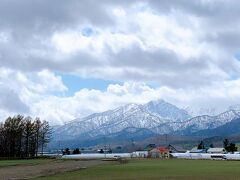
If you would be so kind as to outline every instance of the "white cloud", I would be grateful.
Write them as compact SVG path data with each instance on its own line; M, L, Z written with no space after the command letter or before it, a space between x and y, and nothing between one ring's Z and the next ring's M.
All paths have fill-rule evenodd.
M11 29L11 40L2 46L2 54L0 60L3 66L12 69L23 69L29 71L40 71L44 69L48 69L53 72L58 71L66 73L73 72L82 76L89 77L87 76L122 81L136 81L155 82L169 86L173 86L175 78L178 78L177 87L188 86L193 86L210 84L215 81L231 79L231 73L239 74L239 69L235 66L240 66L239 62L233 58L233 54L228 52L228 50L222 50L222 46L217 46L214 42L222 42L218 44L224 44L225 40L218 37L224 32L227 38L228 33L235 33L235 30L229 32L224 28L217 30L213 33L210 26L205 24L212 20L209 16L198 16L198 10L195 3L189 3L187 8L182 6L186 1L174 2L171 6L168 2L162 1L162 5L167 7L165 12L160 8L158 3L151 2L137 3L133 1L130 6L124 6L127 4L104 2L99 8L103 11L107 12L105 15L115 19L115 23L111 23L103 26L97 23L93 23L90 21L72 21L75 26L67 26L63 28L52 29L46 25L46 31L50 30L48 34L32 30L27 38L18 43L20 34L24 29L18 32ZM208 6L215 8L214 4L207 2L199 2L199 8L206 8L209 12ZM32 24L43 23L41 19L31 19ZM87 35L82 32L86 28L90 29L91 33ZM87 12L83 19L91 18ZM13 47L16 51L13 55L10 51ZM191 7L197 14L187 9ZM75 2L67 4L72 7ZM65 13L69 13L66 9L62 9ZM51 21L53 17L49 17L47 20ZM222 65L228 63L227 67ZM59 23L54 25L58 27ZM156 7L152 5L157 4Z
M240 87L240 83L238 79L230 82L224 82L224 85L216 84L208 88L192 89L173 89L166 87L152 88L143 83L124 83L123 85L115 84L110 84L106 91L82 89L70 97L65 97L47 96L39 99L37 102L33 103L32 109L32 113L48 120L52 123L63 123L79 117L83 117L92 113L105 111L129 103L138 103L142 104L152 100L163 99L180 107L183 108L191 107L191 110L196 116L202 108L206 108L205 112L210 109L216 109L215 113L219 113L226 110L231 105L238 104L238 100L240 97L240 93L238 90Z
M14 84L7 87L12 87L15 100L9 101L9 108L11 108L11 104L13 104L12 109L16 109L12 112L8 109L1 109L1 117L12 115L15 113L21 113L20 109L27 105L28 111L22 113L27 115L38 116L47 120L53 124L62 124L75 118L87 116L92 113L105 111L129 103L138 103L142 104L152 100L163 99L178 106L183 108L190 107L195 114L199 112L199 108L206 107L209 109L216 109L216 113L226 110L228 106L238 104L238 100L240 99L240 92L238 91L240 87L240 80L225 81L219 85L217 83L207 87L197 88L180 88L176 89L165 86L153 88L144 83L126 82L123 84L109 84L106 90L102 91L93 89L81 89L72 96L67 97L63 96L57 96L44 93L45 90L50 89L61 92L66 89L59 78L46 70L36 74L35 77L29 78L25 76L20 72L16 73L9 71L2 71L1 75L5 74L5 77L1 79L1 82L9 81L9 78L16 76ZM16 104L17 99L20 99L24 105Z
M28 84L30 87L30 89L32 89L35 91L43 93L48 92L54 92L58 91L59 92L63 92L67 90L68 88L64 85L62 81L61 76L57 76L53 73L47 70L45 70L38 72L35 77L34 75L32 78L32 81L35 83L28 82Z

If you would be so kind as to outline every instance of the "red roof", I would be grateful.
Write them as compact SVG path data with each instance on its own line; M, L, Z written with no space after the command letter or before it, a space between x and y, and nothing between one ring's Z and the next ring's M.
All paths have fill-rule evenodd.
M161 153L168 152L169 152L169 149L165 147L157 147L157 148Z

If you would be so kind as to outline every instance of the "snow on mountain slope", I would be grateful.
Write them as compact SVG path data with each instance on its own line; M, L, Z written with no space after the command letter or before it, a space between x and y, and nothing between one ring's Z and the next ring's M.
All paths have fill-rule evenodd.
M165 100L159 100L155 101L151 101L143 106L147 109L146 110L153 114L163 118L170 119L178 121L183 121L189 119L191 116L185 110L177 108L177 107L169 103L164 101Z
M191 107L188 106L183 109L188 112L188 114L192 116L192 117L205 115L214 116L218 115L218 114L222 112L220 111L215 108L199 107L201 108Z
M64 134L64 138L71 138L78 137L80 134L85 137L92 137L100 135L105 135L118 132L126 128L132 127L139 128L143 128L152 129L160 125L160 124L172 122L174 121L185 120L184 118L189 118L190 116L183 110L177 108L177 107L163 101L153 101L144 105L132 104L125 105L116 109L107 111L102 113L96 113L84 118L76 119L69 123L62 126L55 131L55 138L62 138Z
M171 133L176 132L180 134L189 135L194 132L196 132L200 130L209 129L213 129L221 126L231 121L240 117L240 113L237 111L233 110L229 110L216 116L210 116L206 115L200 116L195 117L183 122L172 122L160 125L158 128L156 128L158 131L158 133L165 131L165 133Z
M199 116L192 118L188 115L186 111L178 108L177 107L166 102L161 100L156 101L152 101L148 103L143 105L135 104L130 104L111 110L101 113L96 113L91 115L84 118L76 119L56 129L54 135L55 140L80 138L81 139L86 139L95 137L100 136L108 136L108 135L120 132L125 129L130 128L142 128L150 130L154 133L161 134L172 134L170 133L189 135L200 130L209 129L213 129L221 126L235 119L240 117L239 111L231 110L227 111L216 116L211 116L207 115Z

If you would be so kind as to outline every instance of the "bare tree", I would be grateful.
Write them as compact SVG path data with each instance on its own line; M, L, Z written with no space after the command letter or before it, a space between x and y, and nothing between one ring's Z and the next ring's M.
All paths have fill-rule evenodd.
M25 120L24 136L25 142L25 156L28 157L29 157L29 151L31 138L33 134L33 130L34 124L32 122L32 118L30 117L26 117Z
M35 146L36 144L35 151L35 156L39 155L38 154L39 146L40 132L42 126L42 122L41 122L40 118L36 118L34 122L34 126L35 136Z
M43 121L40 131L40 136L38 137L40 137L39 141L40 139L41 149L42 154L43 156L43 151L45 146L50 142L52 131L51 127L50 127L48 122L47 121Z
M43 153L43 149L50 140L51 133L51 129L48 122L46 121L41 122L40 118L37 118L33 121L31 117L26 117L19 115L16 116L7 118L4 123L0 123L0 157L22 157L37 156L40 145L41 145Z

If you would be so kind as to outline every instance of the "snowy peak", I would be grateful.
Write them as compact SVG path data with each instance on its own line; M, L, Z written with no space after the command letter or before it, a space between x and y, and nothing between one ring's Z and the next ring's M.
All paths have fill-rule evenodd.
M151 101L148 103L144 105L145 109L151 113L158 116L162 118L169 119L177 121L183 121L188 119L192 117L184 110L177 107L176 106L164 101L165 100L157 100L155 101Z
M54 134L56 140L63 140L61 139L69 140L71 139L88 140L92 138L103 136L106 137L116 133L123 132L123 130L146 129L154 134L183 134L190 135L201 130L209 129L213 129L222 126L227 123L228 123L237 118L240 118L240 111L234 110L230 110L215 116L204 115L191 118L191 117L186 111L175 106L169 103L162 100L158 100L154 101L151 101L143 105L139 104L128 104L124 106L118 107L118 108L100 113L96 113L83 118L76 119L64 125L57 128Z
M229 119L239 118L240 116L239 115L240 111L238 110L232 110L234 109L227 111L222 113L217 116L217 118L221 119L227 121L225 122L229 121Z
M120 113L125 114L141 110L141 105L133 103L129 104L128 104L120 107L113 110L111 111L115 113Z
M129 104L128 104L124 106L122 106L122 109L125 111L129 111L137 109L141 108L140 107L140 105L139 104L131 103Z
M56 132L56 138L61 138L63 134L65 137L69 139L74 137L78 137L82 136L87 137L92 137L102 135L106 135L119 132L127 128L144 128L152 130L162 124L176 121L180 122L189 118L190 117L185 111L180 109L175 106L168 103L162 100L152 101L148 103L143 105L139 104L128 104L124 106L118 107L118 108L100 113L96 113L88 116L84 118L79 118L72 121L58 128Z
M201 130L212 129L222 126L240 117L240 114L234 110L230 110L225 112L224 112L216 116L212 116L206 115L199 116L189 119L189 120L177 125L175 123L175 129L173 130L177 131L184 132L185 135L189 135L196 132Z

